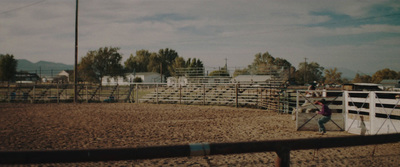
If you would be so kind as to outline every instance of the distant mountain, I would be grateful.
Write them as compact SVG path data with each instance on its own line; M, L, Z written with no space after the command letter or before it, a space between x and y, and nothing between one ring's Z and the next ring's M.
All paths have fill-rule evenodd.
M33 63L25 59L17 59L18 63L17 67L17 71L26 71L32 73L37 73L38 75L50 77L52 76L56 76L57 74L63 70L73 70L75 66L71 65L67 65L62 63L57 63L45 61L40 61L36 63Z

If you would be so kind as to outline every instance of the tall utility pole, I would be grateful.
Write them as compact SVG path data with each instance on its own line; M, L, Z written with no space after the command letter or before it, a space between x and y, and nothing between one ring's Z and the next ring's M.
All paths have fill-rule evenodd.
M74 73L74 103L77 103L77 92L78 94L77 87L77 82L78 76L77 78L78 72L77 73L78 69L77 67L78 61L78 8L79 0L76 0L76 9L75 26L75 56Z

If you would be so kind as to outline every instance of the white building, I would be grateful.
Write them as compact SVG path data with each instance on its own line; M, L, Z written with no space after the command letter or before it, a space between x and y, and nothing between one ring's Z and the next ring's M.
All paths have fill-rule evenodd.
M186 86L188 83L188 81L186 77L168 77L167 80L167 86L172 87L178 87L179 85L184 86Z
M70 81L69 79L71 74L72 76L74 72L73 70L63 70L61 71L57 74L58 75L52 78L47 78L48 81L59 83L69 83Z
M164 75L161 76L159 73L153 72L141 72L137 73L127 73L124 78L120 76L116 77L104 76L102 79L102 85L127 85L132 84L137 82L134 82L135 78L141 78L142 82L140 83L162 83L162 79L164 82Z

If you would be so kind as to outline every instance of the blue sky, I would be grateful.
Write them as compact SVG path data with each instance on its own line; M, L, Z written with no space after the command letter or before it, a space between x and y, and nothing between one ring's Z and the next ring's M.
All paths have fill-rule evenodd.
M170 48L176 50L183 58L200 58L209 70L223 66L228 58L228 65L230 69L247 67L253 60L255 54L268 51L272 56L286 59L296 67L307 58L309 62L314 61L326 68L337 67L345 72L349 70L360 73L371 74L381 69L388 68L400 72L400 1L354 1L340 0L336 1L320 0L289 1L243 0L130 0L81 0L79 6L79 57L84 56L88 50L92 50L107 46L120 47L125 60L137 50L144 49L155 52L163 48ZM70 64L74 63L74 44L75 0L1 0L0 5L0 53L11 53L18 59L25 59L35 62L42 60Z

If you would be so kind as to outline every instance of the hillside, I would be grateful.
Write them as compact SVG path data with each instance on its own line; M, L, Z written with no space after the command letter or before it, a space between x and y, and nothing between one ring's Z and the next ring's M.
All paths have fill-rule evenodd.
M36 63L33 63L25 59L17 59L18 63L17 67L17 71L26 71L32 73L37 73L38 75L51 77L57 75L60 71L65 70L71 70L75 67L72 65L68 65L61 63L57 63L45 61L40 61Z

